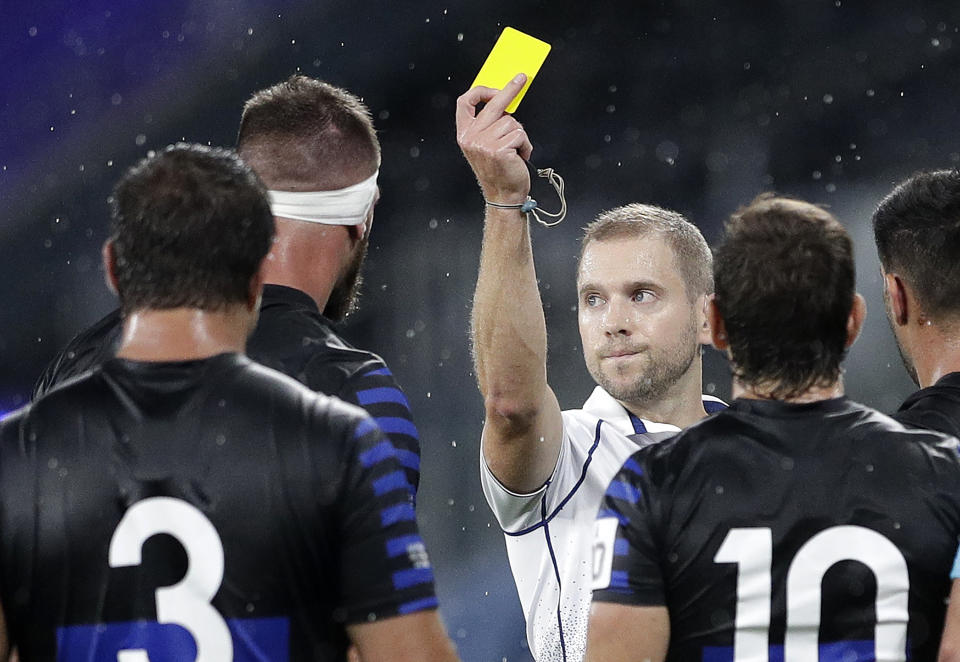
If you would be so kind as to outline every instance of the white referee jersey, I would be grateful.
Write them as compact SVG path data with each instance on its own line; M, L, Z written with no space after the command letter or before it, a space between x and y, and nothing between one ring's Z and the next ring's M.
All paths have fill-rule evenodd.
M486 498L505 535L508 556L526 621L528 643L536 662L580 662L584 655L591 593L592 569L592 548L596 513L608 485L627 458L639 448L672 435L680 428L633 417L599 385L580 409L563 411L563 436L557 464L552 476L542 488L530 494L516 494L504 488L488 468L481 452L481 481ZM703 396L709 412L724 404L719 399Z

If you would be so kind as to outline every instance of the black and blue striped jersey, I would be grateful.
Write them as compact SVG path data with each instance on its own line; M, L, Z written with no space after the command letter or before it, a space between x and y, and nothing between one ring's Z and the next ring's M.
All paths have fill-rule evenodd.
M960 372L954 372L944 376L931 386L917 391L907 398L893 417L906 425L934 430L960 437Z
M432 570L416 525L412 487L393 444L361 409L315 393L291 379L236 354L222 354L202 361L147 363L114 359L47 394L0 423L0 594L11 638L25 660L116 662L119 652L146 651L153 662L194 659L274 662L346 659L346 626L436 607Z
M908 429L888 417L843 398L803 404L741 399L669 440L634 453L611 482L599 510L594 551L594 600L640 606L666 606L670 616L669 660L716 662L746 659L839 661L848 659L925 660L936 658L960 522L960 468L956 440L934 432Z
M303 292L289 287L268 284L264 288L258 324L248 342L247 355L254 360L294 378L317 392L333 395L367 410L392 442L415 489L419 486L420 440L406 396L382 358L371 352L353 347L336 333L331 322L322 315L313 299ZM122 328L122 318L119 311L113 311L94 325L78 334L48 366L35 387L34 398L38 397L59 384L96 366L114 355L119 344Z

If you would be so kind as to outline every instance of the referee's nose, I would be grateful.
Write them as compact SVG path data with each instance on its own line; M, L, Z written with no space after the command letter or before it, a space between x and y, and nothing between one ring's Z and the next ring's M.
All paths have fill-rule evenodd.
M633 333L636 320L630 301L620 296L613 296L607 301L605 309L600 317L600 321L604 332L608 336L629 336Z

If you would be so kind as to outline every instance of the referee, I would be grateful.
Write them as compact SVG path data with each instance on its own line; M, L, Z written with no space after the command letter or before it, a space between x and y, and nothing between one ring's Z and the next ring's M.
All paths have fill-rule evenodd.
M105 270L120 299L123 323L117 355L0 422L0 625L0 659L14 646L24 662L187 660L203 662L343 660L351 640L364 660L456 660L456 656L437 615L431 568L415 523L411 487L394 447L362 410L319 394L242 356L246 339L256 322L265 258L275 230L263 184L231 151L179 144L141 162L124 176L112 195L111 237L104 249Z

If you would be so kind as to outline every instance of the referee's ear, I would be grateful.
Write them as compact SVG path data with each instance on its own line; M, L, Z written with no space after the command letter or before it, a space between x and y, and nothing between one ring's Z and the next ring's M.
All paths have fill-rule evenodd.
M707 316L710 328L711 344L718 350L724 352L729 349L729 341L726 332L725 323L717 307L715 294L710 294L707 304Z
M108 239L104 243L101 251L104 268L106 284L113 294L118 295L117 280L115 270L115 264L114 245L112 239Z

